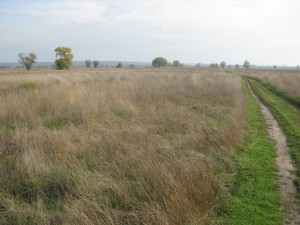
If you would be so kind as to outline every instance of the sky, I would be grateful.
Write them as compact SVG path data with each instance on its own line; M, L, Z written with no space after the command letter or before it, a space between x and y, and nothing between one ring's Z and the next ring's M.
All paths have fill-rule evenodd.
M170 61L177 60L184 63L219 63L224 60L229 64L243 64L245 59L256 65L288 65L292 66L300 64L300 0L294 0L0 0L0 62L18 62L18 53L25 53L34 52L38 57L37 61L43 62L56 60L54 49L59 46L68 46L73 50L74 60L79 61L87 59L105 61L109 60L150 62L156 57L161 56L166 58Z

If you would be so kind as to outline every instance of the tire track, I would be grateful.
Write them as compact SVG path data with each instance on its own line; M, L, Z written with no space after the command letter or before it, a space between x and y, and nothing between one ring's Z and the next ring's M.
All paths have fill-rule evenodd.
M297 206L295 202L295 197L297 190L295 184L295 178L296 180L295 171L296 171L289 153L289 149L287 145L287 141L286 137L273 116L269 110L259 99L253 91L248 81L247 80L247 85L250 92L260 107L261 111L265 118L268 126L269 137L274 141L276 145L277 155L276 162L278 169L280 177L279 178L280 185L281 203L281 207L285 214L284 224L289 225L300 225L300 216L297 210Z

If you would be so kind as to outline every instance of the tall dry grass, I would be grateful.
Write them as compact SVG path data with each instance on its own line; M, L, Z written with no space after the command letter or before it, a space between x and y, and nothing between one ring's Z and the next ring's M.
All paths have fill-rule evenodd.
M248 74L250 75L259 78L267 82L278 89L279 90L284 92L288 94L289 96L294 97L300 99L300 71L275 71L269 70L267 71L252 71Z
M207 215L218 202L219 197L224 188L219 179L225 172L232 149L241 139L241 133L244 120L244 100L240 77L220 72L186 69L136 69L132 70L101 69L97 70L77 70L60 72L51 70L26 72L14 71L1 71L0 77L0 224L159 224L163 225L180 224L200 224L204 222Z

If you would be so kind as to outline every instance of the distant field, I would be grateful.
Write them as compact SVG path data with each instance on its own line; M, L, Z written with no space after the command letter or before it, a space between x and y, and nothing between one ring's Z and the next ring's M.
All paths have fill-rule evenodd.
M291 97L295 97L299 99L300 99L300 72L298 71L277 71L275 70L271 71L267 70L263 71L258 71L250 70L243 72L248 75L256 77L261 79L265 81L275 87L279 90L284 92L288 94Z
M108 69L59 71L49 70L20 71L0 70L0 211L2 224L181 224L202 224L217 204L219 199L226 189L222 182L232 164L231 154L234 146L242 141L242 131L245 124L245 101L240 77L224 71L183 69Z

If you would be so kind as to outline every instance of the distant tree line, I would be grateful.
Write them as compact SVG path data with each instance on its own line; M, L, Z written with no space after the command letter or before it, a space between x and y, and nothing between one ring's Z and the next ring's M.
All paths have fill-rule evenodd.
M57 47L55 50L56 55L55 64L55 69L61 70L70 69L72 66L74 56L70 47ZM171 64L166 58L162 57L157 57L152 60L152 67L185 67L179 60L174 60ZM31 69L33 64L36 63L37 55L32 52L28 54L24 53L18 53L19 63L25 66L27 70ZM92 61L87 59L85 63L86 68L91 68L92 64L96 69L100 64L100 62L96 60ZM213 63L208 66L211 68L226 68L227 63L223 60L220 64L216 63ZM246 69L250 69L251 65L249 61L245 60L242 66ZM116 66L116 68L122 68L123 65L120 61ZM195 67L200 68L202 67L202 63L197 63ZM238 70L241 66L237 63L234 67ZM133 68L135 67L132 63L128 68ZM300 70L300 66L298 64L295 69ZM273 69L277 69L277 65L273 65ZM232 66L228 64L227 68L232 68Z
M200 63L198 63L194 66L197 68L201 68L202 66L202 64Z
M156 57L156 58L152 60L152 66L155 67L184 67L184 63L183 65L179 60L174 60L172 63L167 61L167 59L163 57Z
M208 66L211 68L219 68L219 64L217 63L213 63Z
M209 68L220 68L220 67L224 69L225 67L226 69L226 63L227 62L223 61L219 64L217 63L213 63L209 65ZM245 69L249 69L251 66L248 60L245 60L243 66ZM237 64L233 67L237 69L241 67L239 66L241 65ZM232 68L232 66L231 65L227 65L227 68ZM197 68L197 65L196 66Z
M92 61L90 60L86 60L85 63L86 68L91 68L92 63L95 69L96 68L100 65L100 62L97 60Z

